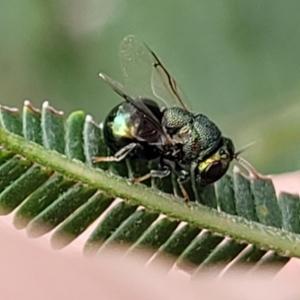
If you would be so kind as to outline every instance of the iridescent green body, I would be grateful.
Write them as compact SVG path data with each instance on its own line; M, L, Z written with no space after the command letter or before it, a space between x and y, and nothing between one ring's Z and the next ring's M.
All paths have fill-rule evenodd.
M120 59L125 87L103 73L98 74L117 93L126 100L110 112L104 123L104 137L107 144L115 154L110 157L97 159L100 161L120 161L127 157L149 160L159 158L161 170L151 170L149 174L153 177L164 177L169 175L171 171L176 172L181 183L193 172L200 185L206 185L214 182L224 175L228 169L231 162L236 156L232 141L222 135L218 127L204 115L192 112L186 103L184 95L174 79L151 49L135 36L130 35L124 38L120 46ZM167 107L161 111L160 107ZM148 177L143 176L141 180Z
M130 153L128 157L149 160L160 158L163 165L168 163L168 161L174 162L178 169L181 165L189 166L194 165L197 180L205 185L215 181L224 175L234 154L234 148L230 139L224 138L216 125L205 116L201 114L194 114L183 109L177 107L166 109L161 112L158 106L154 101L146 99L142 99L143 103L148 107L161 123L161 127L169 139L169 142L165 140L149 120L146 115L130 103L124 102L115 107L109 114L105 120L104 125L104 137L106 143L114 153L118 152L133 142L137 145Z

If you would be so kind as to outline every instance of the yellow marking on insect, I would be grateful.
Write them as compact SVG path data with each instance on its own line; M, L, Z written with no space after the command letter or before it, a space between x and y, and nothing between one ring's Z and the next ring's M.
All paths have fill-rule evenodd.
M198 168L201 172L202 171L207 168L207 166L211 164L216 161L219 161L221 159L219 155L216 153L214 154L210 157L208 158L204 161L200 163L199 163Z
M183 136L190 132L190 130L189 126L186 126L182 127L179 133L179 136Z

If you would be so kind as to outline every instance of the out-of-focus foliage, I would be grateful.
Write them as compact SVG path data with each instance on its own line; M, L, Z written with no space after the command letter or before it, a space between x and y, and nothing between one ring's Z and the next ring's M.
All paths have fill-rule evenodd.
M91 114L100 121L120 99L97 78L97 72L103 71L120 80L118 53L118 44L125 35L133 33L145 40L164 62L189 97L194 109L211 117L227 135L233 138L238 148L257 140L257 144L246 152L245 156L261 173L278 172L298 169L300 165L298 155L300 146L299 105L300 91L299 87L300 77L300 2L296 0L251 0L210 1L200 0L183 1L97 0L67 0L39 1L35 0L13 1L3 0L0 9L0 103L21 107L24 99L30 99L37 107L45 99L68 113L79 108Z

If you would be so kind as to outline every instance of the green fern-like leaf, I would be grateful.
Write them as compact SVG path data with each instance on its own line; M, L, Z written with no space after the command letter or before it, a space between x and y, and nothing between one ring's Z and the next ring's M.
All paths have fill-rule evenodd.
M106 246L116 243L125 245L128 253L146 247L150 256L155 254L153 261L163 255L169 255L179 264L188 263L195 268L195 274L207 266L218 263L225 264L231 262L230 267L243 263L253 263L255 268L275 262L281 267L293 256L300 257L300 245L299 196L282 194L277 199L272 181L268 179L249 179L236 170L232 176L226 175L214 185L199 191L193 180L187 188L190 196L196 202L185 203L170 193L180 193L173 177L159 181L147 182L149 186L143 185L129 185L125 176L144 174L151 166L137 161L114 164L99 163L95 168L92 163L92 157L108 155L108 150L103 141L101 128L88 116L82 111L73 112L65 122L62 113L55 110L46 102L40 112L25 101L22 117L18 110L1 106L0 115L0 213L4 215L14 211L14 224L18 229L26 228L28 236L37 237L54 230L51 240L53 247L60 248L66 246L79 236L93 223L94 229L83 247L86 253L100 253Z

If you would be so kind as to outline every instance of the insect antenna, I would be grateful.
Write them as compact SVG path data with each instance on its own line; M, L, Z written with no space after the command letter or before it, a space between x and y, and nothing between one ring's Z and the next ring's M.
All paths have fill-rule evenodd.
M250 147L254 145L257 142L252 142L250 143L238 151L234 154L234 159L248 171L250 175L256 179L262 178L262 174L261 176L252 165L246 160L239 155Z
M253 145L257 143L257 141L253 142L252 142L248 144L235 153L235 156L238 156L249 148L253 146Z

